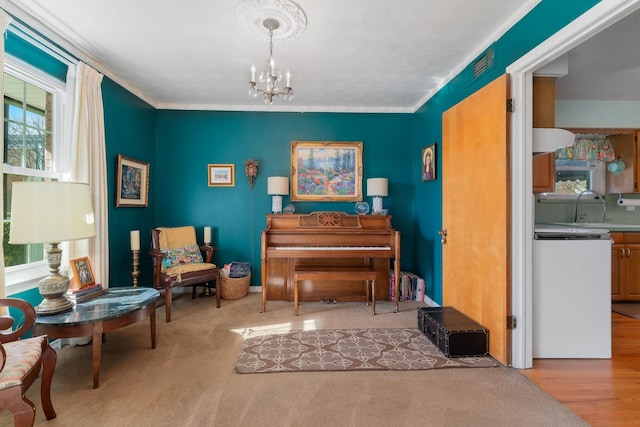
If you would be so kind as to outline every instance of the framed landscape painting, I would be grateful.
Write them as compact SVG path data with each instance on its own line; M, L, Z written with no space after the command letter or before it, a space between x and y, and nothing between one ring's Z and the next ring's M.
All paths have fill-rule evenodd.
M116 207L148 207L149 178L149 163L144 162L121 155L117 155L116 190Z
M291 141L291 178L292 188L291 201L362 201L362 142Z

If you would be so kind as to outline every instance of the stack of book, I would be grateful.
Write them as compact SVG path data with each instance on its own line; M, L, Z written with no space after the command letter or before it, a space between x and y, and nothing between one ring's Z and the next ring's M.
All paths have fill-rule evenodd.
M90 285L79 288L70 288L66 293L67 299L75 304L89 300L105 294L108 292L108 289L103 289L101 284L95 284Z

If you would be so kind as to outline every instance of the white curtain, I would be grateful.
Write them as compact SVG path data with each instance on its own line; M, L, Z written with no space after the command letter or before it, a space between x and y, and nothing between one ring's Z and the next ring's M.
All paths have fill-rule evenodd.
M0 91L2 94L2 99L4 99L4 35L7 28L12 19L4 10L0 9L0 26L3 35L0 39ZM0 298L4 298L6 295L5 280L5 269L3 245L0 245ZM0 185L0 212L4 212L4 185ZM4 180L3 166L4 162L4 150L0 150L0 172L2 175L2 179ZM4 117L4 102L0 102L0 117ZM0 132L0 147L4 147L4 132ZM4 225L0 231L0 239L4 242Z
M72 124L71 143L70 172L71 181L88 183L92 190L94 213L96 224L96 237L82 241L70 242L69 249L69 258L72 259L84 256L88 256L91 262L95 280L107 287L109 283L108 207L108 198L105 139L104 132L104 112L102 99L101 84L103 75L80 61L76 71L76 77L74 111Z

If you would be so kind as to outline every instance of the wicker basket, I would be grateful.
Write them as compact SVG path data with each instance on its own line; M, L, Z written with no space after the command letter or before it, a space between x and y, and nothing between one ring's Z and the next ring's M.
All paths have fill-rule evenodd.
M251 280L251 274L245 277L237 278L232 278L222 275L219 280L220 282L220 295L222 299L229 300L234 300L239 299L247 295L249 288Z

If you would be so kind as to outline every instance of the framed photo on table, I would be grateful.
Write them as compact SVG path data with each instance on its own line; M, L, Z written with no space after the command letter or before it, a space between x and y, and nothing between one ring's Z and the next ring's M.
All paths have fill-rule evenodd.
M116 207L148 207L149 178L149 163L144 162L121 155L117 155L116 186Z
M77 288L81 288L95 284L95 280L89 259L88 257L82 257L74 260L70 260L70 264L73 274Z
M291 141L291 201L362 201L362 142L295 141Z

